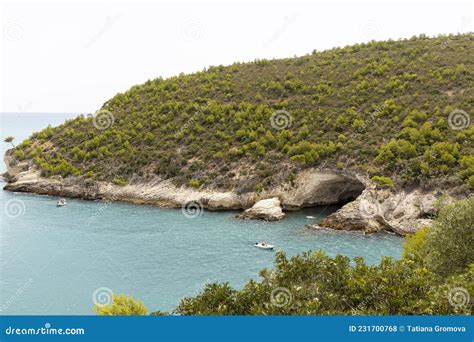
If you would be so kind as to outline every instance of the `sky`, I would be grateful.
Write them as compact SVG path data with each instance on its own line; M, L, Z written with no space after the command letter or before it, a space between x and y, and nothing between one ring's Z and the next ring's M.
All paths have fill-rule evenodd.
M264 58L268 59L297 56L334 47L375 40L406 38L423 33L432 36L443 34L473 31L473 2L402 0L393 3L380 1L372 2L294 2L263 1L174 2L113 2L103 0L76 2L63 0L59 2L6 2L2 0L0 25L2 29L1 52L1 86L0 112L93 113L109 98L149 79L199 71L211 65L224 65Z

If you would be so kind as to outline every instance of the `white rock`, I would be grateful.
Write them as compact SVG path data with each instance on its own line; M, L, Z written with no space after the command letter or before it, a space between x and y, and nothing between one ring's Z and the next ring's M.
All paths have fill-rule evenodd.
M272 221L283 219L285 216L285 214L282 210L280 199L276 198L272 198L261 200L254 204L253 206L237 216L238 218L251 219L262 219Z

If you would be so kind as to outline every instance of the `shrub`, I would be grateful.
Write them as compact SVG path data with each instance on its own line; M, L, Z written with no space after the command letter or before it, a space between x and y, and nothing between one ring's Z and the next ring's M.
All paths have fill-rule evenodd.
M142 316L147 315L148 310L141 301L134 300L131 296L113 294L113 299L111 304L107 305L101 305L97 304L93 307L97 315L106 316Z
M194 180L190 180L188 183L189 186L193 188L198 189L200 185L200 182L198 180L192 179Z
M112 182L117 185L124 186L128 185L128 182L123 179L122 177L117 176L112 179Z
M432 302L431 289L434 281L428 270L415 268L412 262L404 260L395 261L385 257L378 266L368 266L359 256L352 267L349 258L339 255L331 259L321 251L317 252L306 252L288 259L283 252L277 252L274 271L262 270L260 274L262 278L261 282L249 281L241 291L233 290L228 284L209 284L198 296L182 299L176 310L177 314L192 315L322 315L345 314L419 314L432 312L436 303Z
M394 182L389 178L384 176L373 176L371 179L373 182L377 184L377 186L384 188L390 188L394 186Z
M424 265L424 261L426 257L427 252L426 245L426 236L428 235L429 229L428 227L423 227L418 230L415 234L407 236L403 248L403 258L405 259L414 261L417 265L422 266Z
M470 264L474 263L474 232L473 226L474 220L474 197L469 197L471 198L459 201L452 205L442 208L438 217L426 237L426 248L428 252L426 259L428 265L433 272L442 277L459 274L465 271Z

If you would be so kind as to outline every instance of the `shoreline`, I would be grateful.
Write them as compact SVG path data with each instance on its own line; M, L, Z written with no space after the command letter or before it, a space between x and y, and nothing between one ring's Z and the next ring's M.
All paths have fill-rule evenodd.
M282 184L275 188L258 192L251 192L239 194L233 191L221 191L209 189L199 190L183 186L177 187L169 180L163 180L157 177L146 181L135 181L124 186L76 177L63 178L58 176L47 178L41 176L40 171L30 164L20 163L12 167L9 163L9 158L5 158L8 170L3 176L4 190L9 191L91 200L109 200L128 203L186 210L232 211L253 209L259 201L274 198L278 204L268 210L293 211L308 207L331 205L341 205L340 209L326 217L315 226L307 225L309 229L327 228L335 230L360 231L367 234L385 231L403 236L414 233L423 226L429 226L437 212L437 204L443 197L449 204L454 198L446 191L437 190L427 191L419 189L402 190L379 189L370 181L359 175L349 176L330 170L307 169L300 172L293 184ZM273 219L260 213L249 219ZM285 219L283 215L276 219Z
M301 174L296 186L291 188L286 184L277 188L259 192L251 192L239 194L233 191L221 191L209 189L199 190L183 186L177 187L169 180L162 180L157 178L147 182L136 182L123 186L107 182L92 181L74 177L63 178L57 177L46 178L40 176L40 172L35 169L29 169L25 171L7 172L3 180L6 185L2 188L7 191L42 194L46 195L93 200L109 199L136 204L146 204L169 208L180 208L191 202L199 202L203 208L213 211L222 210L244 210L253 206L257 201L267 198L276 197L281 199L282 210L292 211L307 207L342 204L354 199L363 191L363 185L360 181L328 171L321 171L311 170Z

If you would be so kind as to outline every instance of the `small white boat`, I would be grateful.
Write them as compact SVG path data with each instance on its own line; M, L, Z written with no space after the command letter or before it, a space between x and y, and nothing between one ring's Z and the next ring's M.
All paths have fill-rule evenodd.
M271 250L275 247L273 245L265 243L266 242L258 242L253 245L257 248L258 248L266 250Z
M307 219L315 219L315 217L313 216L306 216Z
M60 198L59 200L58 198L57 205L55 206L59 207L64 206L68 203L66 203L66 199L64 198Z

